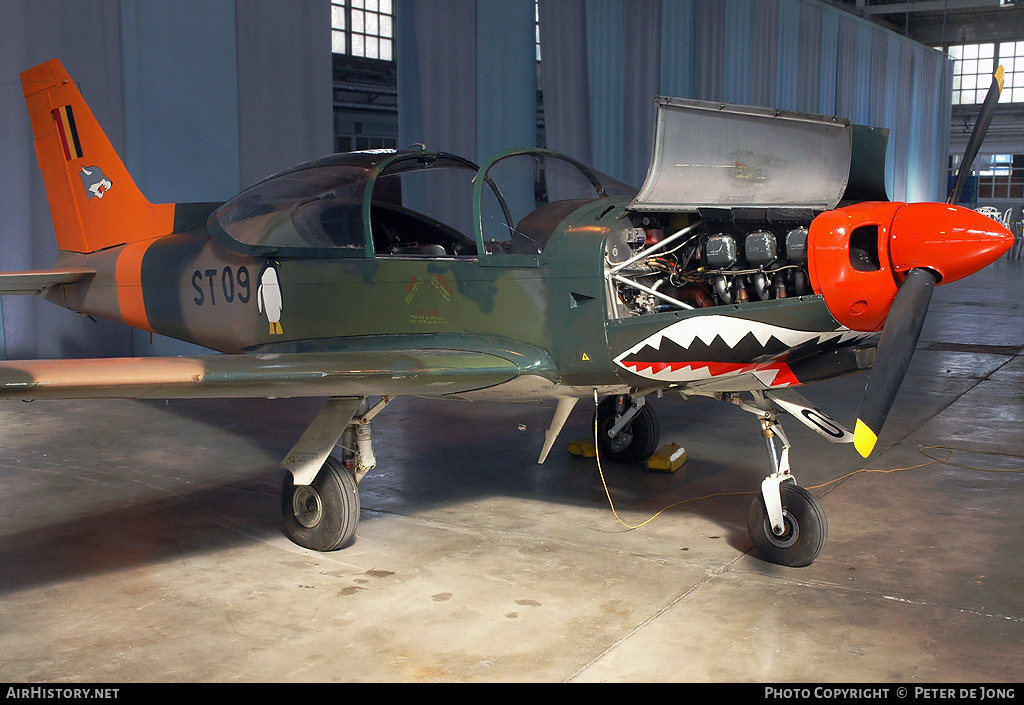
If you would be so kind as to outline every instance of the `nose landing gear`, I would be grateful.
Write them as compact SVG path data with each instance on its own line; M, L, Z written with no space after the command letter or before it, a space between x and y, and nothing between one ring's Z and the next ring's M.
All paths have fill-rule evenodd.
M792 567L803 567L813 562L823 549L827 539L828 527L826 516L819 502L809 491L797 485L791 471L788 458L790 446L777 418L778 412L773 410L762 395L754 393L755 406L751 406L736 399L730 399L743 409L758 416L768 452L772 473L762 482L760 494L754 500L748 513L748 533L756 550L766 561ZM781 454L776 444L780 440L782 447Z

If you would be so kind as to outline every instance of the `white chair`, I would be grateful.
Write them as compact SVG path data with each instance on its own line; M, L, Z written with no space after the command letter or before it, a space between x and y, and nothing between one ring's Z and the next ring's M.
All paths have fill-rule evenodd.
M1013 232L1015 240L1009 252L1009 259L1020 259L1024 258L1024 225L1021 220L1017 220L1012 225L1011 231Z

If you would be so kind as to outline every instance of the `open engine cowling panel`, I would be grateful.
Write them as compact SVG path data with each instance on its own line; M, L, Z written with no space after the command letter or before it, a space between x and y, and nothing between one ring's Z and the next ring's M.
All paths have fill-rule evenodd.
M629 208L630 214L609 237L606 254L609 289L609 317L618 318L682 308L698 308L786 298L814 293L808 265L808 232L815 217L849 200L887 200L885 182L885 149L889 131L860 126L838 117L672 98L658 98L653 158L645 183Z

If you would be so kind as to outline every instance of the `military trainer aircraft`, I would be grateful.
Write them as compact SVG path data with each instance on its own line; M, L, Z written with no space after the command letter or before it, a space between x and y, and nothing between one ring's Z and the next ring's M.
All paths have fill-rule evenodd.
M282 511L287 535L302 547L330 551L352 542L360 510L358 482L375 465L369 423L397 395L476 400L554 400L554 412L538 461L544 461L578 399L594 398L597 452L619 462L642 462L659 448L659 428L648 397L706 395L736 404L759 419L772 468L749 512L747 528L764 559L789 566L808 565L821 553L828 532L820 503L794 481L779 417L787 413L833 442L851 442L865 457L871 452L915 347L933 287L968 276L1008 250L1013 238L997 221L949 203L889 203L883 186L886 131L860 127L840 118L659 97L652 166L639 192L567 156L537 148L505 150L478 166L458 156L419 148L334 154L269 177L224 203L151 204L140 192L62 65L53 59L21 74L60 255L52 269L0 274L2 293L39 293L55 304L210 348L210 356L0 362L0 397L19 398L321 397L329 400L283 461ZM857 426L852 433L796 393L798 385L874 366ZM877 349L864 341L881 331Z

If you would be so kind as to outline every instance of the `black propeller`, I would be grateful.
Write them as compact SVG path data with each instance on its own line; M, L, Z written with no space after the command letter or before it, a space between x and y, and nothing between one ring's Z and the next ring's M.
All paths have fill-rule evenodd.
M868 383L855 429L854 438L855 447L863 457L867 457L872 451L907 370L919 339L934 287L938 278L930 269L916 268L908 273L888 314L877 350L875 363Z
M939 276L932 269L921 267L909 268L885 321L876 354L875 362L865 393L854 434L855 449L865 458L871 453L907 370L920 336L934 287L939 281ZM1001 65L996 71L989 91L969 140L953 187L946 202L953 205L959 199L967 175L970 171L986 133L997 105L1003 82L1003 69ZM921 233L909 233L911 238Z
M968 175L982 143L996 109L1003 86L1004 71L1001 65L996 70L986 98L982 105L972 133L969 139L952 188L947 198L947 203L953 204L957 203L961 195Z

